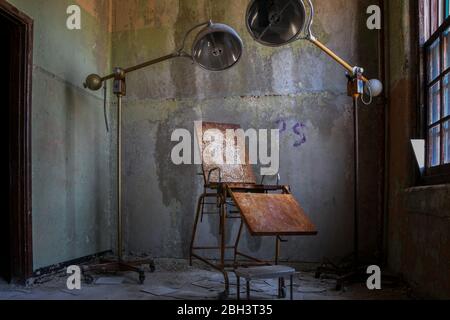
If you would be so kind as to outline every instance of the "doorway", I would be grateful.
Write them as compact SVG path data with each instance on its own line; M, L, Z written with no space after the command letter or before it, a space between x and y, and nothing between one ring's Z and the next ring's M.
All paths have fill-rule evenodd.
M10 219L9 215L10 211L10 205L9 200L11 191L8 184L3 186L5 191L2 201L5 207L1 210L0 233L0 277L4 280L10 281L10 227ZM8 40L4 45L4 49L0 51L0 68L3 72L4 75L9 75L10 55L10 44ZM9 108L5 110L6 115L2 119L2 127L5 132L2 132L2 136L4 140L2 144L7 146L9 143L9 117L10 119ZM7 106L9 104L9 81L6 80L10 77L3 77L2 75L0 83L0 97L4 98ZM2 17L0 17L0 39L10 39L11 32L7 21ZM10 153L8 148L7 153L3 158L2 168L8 168L3 179L2 179L5 183L9 183L9 163Z
M2 145L8 146L2 156L3 189L2 196L2 207L0 211L0 278L9 282L23 282L32 275L32 253L31 202L31 82L32 60L32 37L33 23L31 19L4 0L0 0L0 38L2 42L2 48L0 52L0 67L2 71L0 79L0 95L4 112L1 118L2 138Z

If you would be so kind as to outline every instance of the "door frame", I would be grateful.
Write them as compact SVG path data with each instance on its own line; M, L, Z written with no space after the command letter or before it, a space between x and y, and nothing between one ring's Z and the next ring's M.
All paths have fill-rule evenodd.
M12 282L24 282L33 275L32 229L31 158L31 109L33 54L33 20L13 6L4 0L0 0L0 15L10 21L13 28L13 40L11 46L11 81L13 85L9 88L10 100L10 127L9 140L10 158L9 162L10 170L10 181L9 186L11 191L10 198L10 250L11 258L10 277Z

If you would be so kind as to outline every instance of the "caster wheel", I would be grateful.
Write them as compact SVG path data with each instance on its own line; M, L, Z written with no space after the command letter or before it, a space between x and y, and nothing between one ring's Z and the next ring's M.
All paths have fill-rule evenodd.
M222 291L224 292L219 293L218 298L220 300L227 300L229 296L229 293L226 291Z
M153 273L155 272L155 266L156 265L152 264L150 266L150 272Z

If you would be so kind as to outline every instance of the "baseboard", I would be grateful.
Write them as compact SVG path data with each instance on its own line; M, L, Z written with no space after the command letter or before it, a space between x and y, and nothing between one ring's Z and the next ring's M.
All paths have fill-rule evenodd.
M107 250L109 251L105 251L87 256L75 259L69 261L56 264L38 269L33 272L33 277L38 277L59 272L69 266L74 265L81 265L99 258L104 256L108 254L112 254L112 250Z

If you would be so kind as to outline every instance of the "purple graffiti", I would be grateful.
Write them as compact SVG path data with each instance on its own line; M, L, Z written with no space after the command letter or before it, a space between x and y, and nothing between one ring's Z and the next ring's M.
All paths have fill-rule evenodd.
M294 147L299 147L306 143L307 139L306 140L306 136L304 136L300 139L302 140L297 141L294 143Z
M280 133L282 133L286 131L287 127L287 125L285 121L283 120L278 120L276 123L280 129ZM281 125L283 126L280 126Z
M295 143L294 142L294 147L299 147L306 143L307 139L305 134L302 130L306 128L306 125L302 123L296 123L296 124L293 128L293 132L298 136L301 138L297 139Z
M307 138L305 133L305 129L308 127L303 123L299 122L295 122L295 124L292 128L292 132L294 133L295 137L295 142L293 146L297 148L300 147L307 142ZM287 130L287 121L281 119L275 122L278 126L280 131L280 134L286 132Z
M294 125L293 130L296 135L300 135L303 133L299 130L306 128L306 125L302 123L296 123L296 125Z

